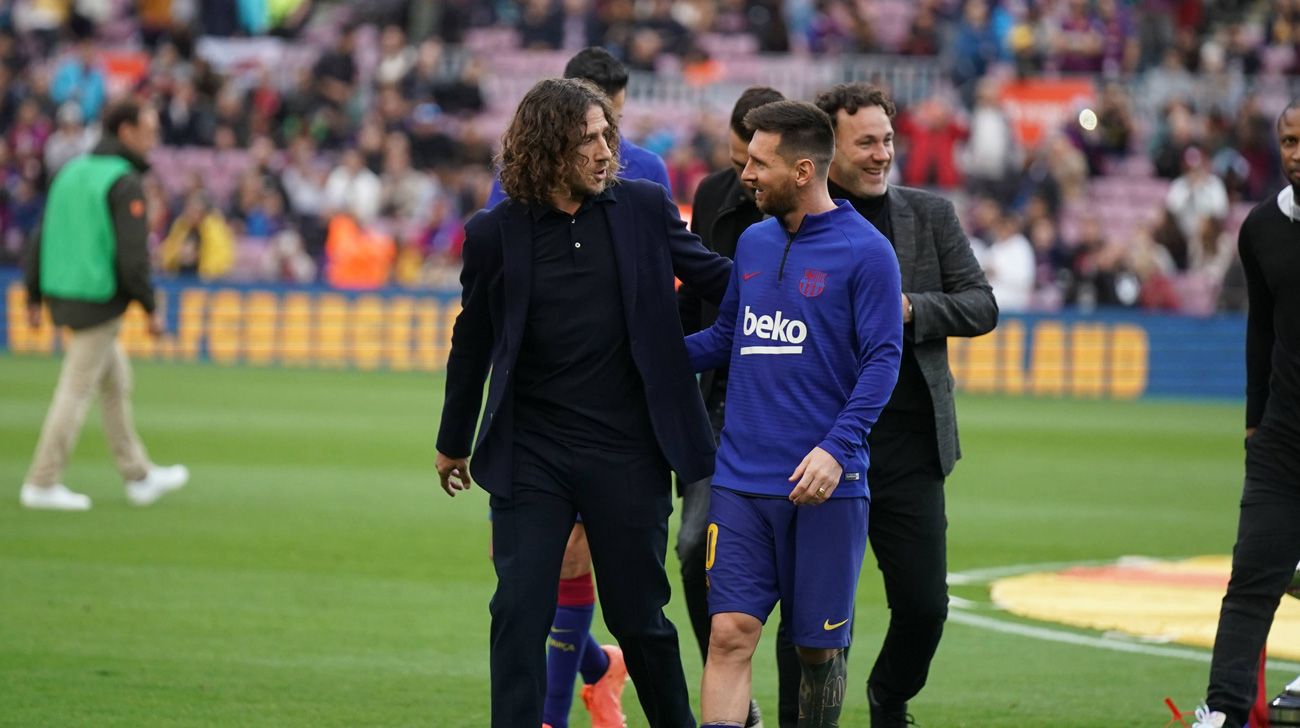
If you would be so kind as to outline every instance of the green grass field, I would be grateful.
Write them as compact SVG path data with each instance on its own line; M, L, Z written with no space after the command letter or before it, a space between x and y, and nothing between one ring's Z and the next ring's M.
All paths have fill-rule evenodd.
M55 360L0 358L0 512L0 726L487 726L487 605L494 581L486 555L486 496L480 491L450 500L438 489L432 467L442 379L431 375L137 364L136 409L140 431L158 463L185 462L194 473L190 487L146 510L128 508L93 410L65 481L96 499L91 513L65 514L23 511L16 498L58 370ZM949 482L950 560L953 571L1027 563L1105 559L1131 554L1176 557L1230 551L1241 479L1241 406L1233 404L1064 402L965 397L959 403L965 458ZM1053 643L950 622L927 689L911 708L922 726L1162 726L1170 717L1161 700L1168 694L1187 710L1204 692L1207 663ZM863 683L887 616L874 564L868 559L859 605L846 727L868 725ZM755 696L775 716L775 683L769 639L756 659ZM683 644L693 694L701 671L693 649ZM644 726L631 686L625 699L633 726ZM976 601L988 599L985 588L966 586L953 594ZM685 611L675 599L670 614L685 635ZM1278 688L1295 675L1274 671L1269 684ZM579 707L572 725L587 725Z

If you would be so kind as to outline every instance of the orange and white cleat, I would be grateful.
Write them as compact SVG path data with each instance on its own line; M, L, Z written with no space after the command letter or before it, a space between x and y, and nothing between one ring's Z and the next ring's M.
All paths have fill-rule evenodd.
M596 683L582 686L581 697L591 717L592 728L626 728L626 717L621 708L621 699L628 675L622 652L618 646L604 645L600 648L605 652L609 660L609 665L605 673Z

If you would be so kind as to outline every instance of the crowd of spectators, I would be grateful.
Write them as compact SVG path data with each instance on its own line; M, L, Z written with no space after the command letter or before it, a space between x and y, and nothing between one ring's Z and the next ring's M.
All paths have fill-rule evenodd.
M496 51L569 53L589 45L605 45L632 68L662 79L717 79L731 60L712 51L721 37L755 58L848 58L871 53L926 60L941 70L943 82L899 107L896 182L938 188L957 200L1004 310L1113 306L1202 311L1237 305L1233 228L1245 207L1266 197L1281 182L1271 119L1300 65L1300 0L563 0L329 3L227 0L17 0L0 11L0 264L13 264L40 222L44 190L61 165L96 144L98 116L113 95L131 92L152 99L160 110L163 142L145 190L158 269L179 276L327 284L349 288L454 285L465 218L483 205L490 183L494 137L512 101L489 93ZM667 161L676 199L687 205L700 178L728 164L718 109L701 109L693 119L662 121L650 106L634 104L623 130ZM1060 74L1095 79L1094 123L1082 124L1073 115L1027 142L1002 92L1010 82ZM310 55L297 64L251 53L223 58L240 43L278 36ZM510 49L471 47L474 34L486 31Z

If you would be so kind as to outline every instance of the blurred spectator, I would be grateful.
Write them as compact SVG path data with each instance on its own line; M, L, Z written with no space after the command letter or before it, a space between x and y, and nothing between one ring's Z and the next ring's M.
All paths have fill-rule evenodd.
M160 119L163 144L170 146L190 146L202 144L211 137L214 121L208 111L200 106L195 88L191 80L187 78L176 79L171 96L161 108Z
M1069 73L1097 73L1102 70L1106 46L1105 29L1100 20L1092 13L1088 0L1067 0L1067 8L1062 18L1055 38L1054 53L1059 70Z
M1119 83L1109 83L1104 87L1097 114L1096 142L1100 152L1105 156L1111 158L1124 158L1131 152L1132 139L1135 133L1133 117L1127 93Z
M374 81L377 86L394 85L402 81L414 67L417 53L413 48L407 45L405 31L398 25L388 25L383 29L380 39L380 58L374 73Z
M822 0L812 22L808 40L808 47L814 53L821 55L834 55L875 52L878 48L874 30L862 10L862 5L851 0Z
M358 73L354 57L356 28L348 27L341 32L333 48L320 57L313 70L316 91L322 101L338 109L346 107L352 98L358 78Z
M429 213L439 192L436 182L428 175L412 168L409 142L403 134L393 133L386 138L384 145L381 210L384 215L413 223Z
M38 104L33 99L29 98L21 102L18 108L17 117L8 132L8 139L14 159L20 166L20 172L26 176L40 176L40 163L45 145L53 130L50 120L43 115ZM37 169L33 170L26 163L36 159Z
M1044 155L1052 180L1062 203L1081 199L1086 195L1088 176L1088 163L1083 153L1064 134L1058 134L1043 142Z
M1180 304L1173 278L1176 269L1167 251L1155 242L1148 229L1141 229L1135 237L1130 246L1128 257L1128 264L1139 285L1139 303L1142 308L1152 310L1174 311L1178 309Z
M472 114L482 112L486 106L482 92L482 84L483 66L476 60L472 58L466 61L458 77L435 87L434 100L443 113L454 115Z
M293 230L283 230L271 240L264 258L262 276L269 281L292 284L306 284L316 280L317 266L312 257L305 251L301 237Z
M161 268L172 275L197 276L205 280L214 280L225 276L233 266L235 242L233 235L223 216L201 193L191 193L186 199L184 208L173 224L160 249Z
M567 51L576 52L597 42L598 32L596 16L591 6L591 0L562 0L562 37L561 48Z
M382 195L382 187L379 177L366 166L362 153L355 149L349 149L344 153L340 164L330 174L326 181L322 212L328 217L341 213L352 216L363 224L374 220L379 214Z
M1070 254L1063 241L1058 234L1055 223L1049 218L1039 218L1029 224L1029 239L1033 249L1035 262L1034 287L1035 295L1047 310L1058 308L1061 302L1060 293L1063 283L1068 283L1069 277Z
M903 168L903 184L913 186L938 186L949 190L960 185L961 177L956 164L956 145L968 137L968 130L954 115L951 105L945 97L936 95L900 115L898 122L898 134L906 143Z
M56 69L51 88L51 98L57 105L72 100L79 104L85 119L93 120L98 118L106 98L106 83L104 74L98 64L96 57L96 48L92 38L86 38L78 41L73 52Z
M985 0L967 0L964 6L962 20L958 25L953 43L953 66L952 75L954 82L963 92L963 97L968 100L974 94L973 84L988 71L991 65L1004 58L1003 40L994 25L989 6Z
M1131 73L1137 70L1140 59L1140 49L1132 9L1126 5L1121 5L1119 0L1098 0L1098 22L1101 28L1102 44L1102 70L1111 75L1122 73Z
M97 130L84 125L80 108L73 100L65 103L59 108L57 120L59 125L46 141L44 155L46 174L51 179L64 164L74 158L90 151L98 141L99 135Z
M326 280L333 287L348 290L362 290L380 288L388 283L396 251L393 240L389 237L369 230L359 224L356 218L346 214L337 214L330 219L326 244Z
M1034 248L1022 233L1018 217L1012 213L1004 213L994 227L992 241L981 256L981 263L994 294L999 310L1006 312L1017 312L1029 310L1035 285L1037 271Z
M901 55L922 56L938 56L942 49L942 31L940 27L937 12L934 6L934 0L923 0L918 6L909 31L899 50Z
M562 47L564 35L564 18L554 0L523 0L518 25L521 47L526 49L541 50L555 50Z
M1000 90L996 82L991 79L983 79L977 87L975 107L971 115L969 132L962 160L962 167L966 177L967 188L1006 201L1008 196L1007 183L1010 172L1018 166L1020 155L1011 121L1003 109L999 96Z
M1188 246L1188 263L1194 265L1206 258L1206 251L1213 248L1214 242L1206 239L1206 221L1211 220L1220 226L1228 213L1229 202L1223 182L1210 171L1208 160L1198 147L1190 147L1184 155L1184 174L1175 180L1170 187L1166 200L1166 208L1178 227Z

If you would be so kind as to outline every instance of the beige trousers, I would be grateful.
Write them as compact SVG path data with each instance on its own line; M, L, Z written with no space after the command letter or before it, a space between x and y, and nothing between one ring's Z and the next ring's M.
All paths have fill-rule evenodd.
M123 318L118 317L103 324L72 332L53 399L44 423L32 465L24 482L39 486L49 486L59 483L71 453L78 439L88 410L96 394L100 394L104 431L119 472L126 481L144 479L151 464L135 429L131 407L132 377L129 361L117 337Z

